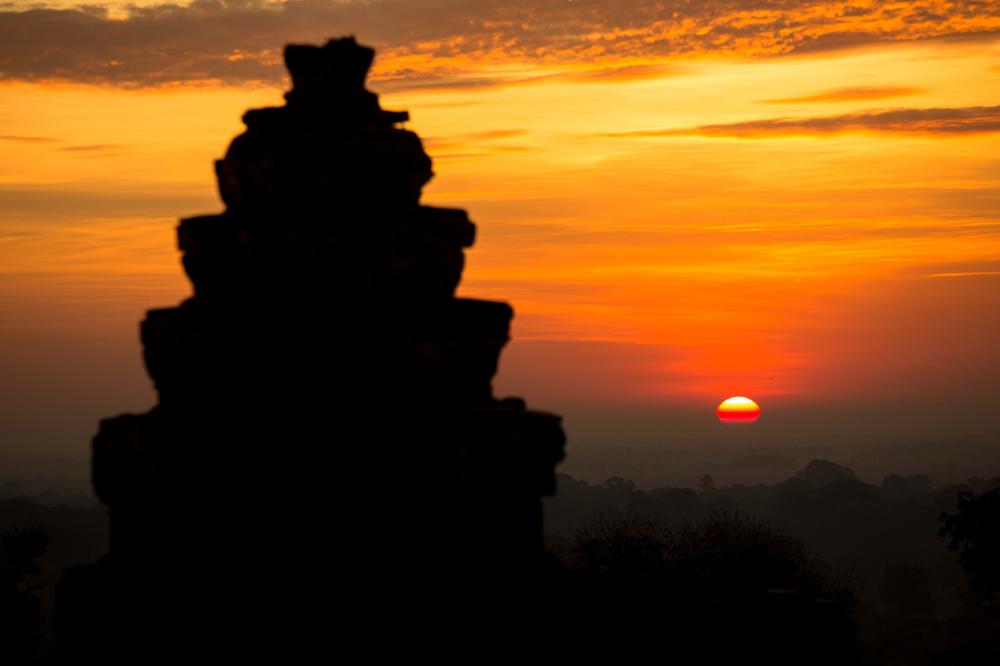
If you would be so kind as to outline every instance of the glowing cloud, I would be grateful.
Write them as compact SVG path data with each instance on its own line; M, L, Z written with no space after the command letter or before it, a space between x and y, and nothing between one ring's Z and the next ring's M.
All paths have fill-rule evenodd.
M976 106L975 107L945 108L898 109L831 116L798 118L772 118L725 124L703 125L690 128L644 130L603 134L609 138L642 138L692 136L736 138L764 138L855 133L953 135L1000 132L1000 106Z

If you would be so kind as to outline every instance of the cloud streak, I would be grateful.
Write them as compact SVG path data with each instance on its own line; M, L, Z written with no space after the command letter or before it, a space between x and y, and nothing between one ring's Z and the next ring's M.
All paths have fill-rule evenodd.
M603 134L607 138L638 138L695 136L729 138L761 138L859 133L960 135L1000 131L1000 106L974 106L976 107L901 109L818 117L788 118L772 118L733 123L704 125L688 128L655 129Z
M82 145L73 145L64 147L60 149L65 152L82 153L103 153L120 151L124 147L120 144L86 144Z
M39 220L57 221L117 217L152 217L175 218L179 211L212 211L219 207L211 186L171 192L153 183L116 184L108 183L73 183L56 186L45 186L28 183L0 183L0 209L4 214L4 222L8 223L13 219L23 219L37 225Z
M283 79L278 47L289 41L315 41L350 32L381 49L378 76L387 81L450 78L476 71L472 63L616 64L618 71L593 76L644 76L666 58L706 55L771 56L892 41L915 40L961 35L1000 35L1000 4L986 0L913 0L903 3L874 3L867 0L724 0L713 2L630 0L610 4L602 0L501 0L479 3L461 0L414 3L407 0L344 1L316 0L195 0L187 5L128 6L123 16L111 15L105 7L85 6L57 9L0 10L0 80L43 81L57 80L121 86L152 86L191 82L274 85Z
M1000 271L972 271L968 272L963 272L941 273L928 274L926 277L931 278L954 278L977 277L1000 277Z
M59 141L53 137L34 136L12 135L0 135L0 141L5 141L21 143L51 143Z
M760 103L772 104L834 103L886 99L917 95L926 91L925 89L909 87L861 87L857 88L845 88L830 90L808 95L793 97L763 100Z

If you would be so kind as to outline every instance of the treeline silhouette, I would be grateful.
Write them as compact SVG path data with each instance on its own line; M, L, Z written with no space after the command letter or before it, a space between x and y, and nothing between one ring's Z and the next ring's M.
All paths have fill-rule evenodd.
M573 582L565 592L585 595L573 601L573 624L578 633L610 636L614 641L629 640L628 654L649 654L664 650L667 643L671 654L691 655L699 653L710 663L725 663L736 658L782 664L800 663L804 654L810 654L810 664L863 664L864 650L859 637L856 612L861 594L856 580L813 558L801 541L779 532L762 520L734 511L715 508L692 522L673 522L649 512L607 511L577 530L568 544L550 549L556 571Z
M793 477L775 485L718 485L707 474L697 488L639 489L629 480L615 477L593 484L559 475L559 493L546 506L548 567L538 587L552 616L547 622L565 632L562 640L581 648L623 640L634 650L671 640L674 652L700 645L717 657L737 645L748 654L770 650L773 664L812 652L809 663L935 664L1000 662L1000 479L975 479L937 488L926 477L889 475L878 485L863 483L849 469L827 461L814 461ZM7 664L42 662L52 653L53 587L65 567L96 560L107 549L107 520L103 507L47 506L26 497L0 499L0 662ZM718 633L728 636L725 646L712 643Z
M850 469L825 460L815 460L792 477L776 484L718 486L707 474L696 489L667 487L645 490L618 476L595 485L560 474L558 494L546 502L547 549L562 564L611 578L637 577L701 583L697 593L713 595L723 603L752 599L798 599L799 613L825 607L821 633L808 633L829 653L836 646L831 663L917 664L1000 663L1000 478L978 479L936 488L925 475L887 475L879 485L864 483Z
M37 527L25 528L13 528L0 532L0 659L5 663L19 663L28 662L40 656L39 648L42 643L42 612L38 592L42 586L38 579L41 572L40 561L47 547L50 538L45 531Z
M54 639L55 607L55 588L64 570L73 566L95 561L106 551L109 538L107 511L101 506L47 505L46 500L62 494L61 489L33 497L12 495L17 486L6 484L7 495L0 497L0 664L43 663L52 658Z

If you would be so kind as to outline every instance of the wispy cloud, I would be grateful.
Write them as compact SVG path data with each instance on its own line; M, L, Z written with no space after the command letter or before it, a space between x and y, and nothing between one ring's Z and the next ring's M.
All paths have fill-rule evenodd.
M922 277L936 279L981 278L991 278L1000 277L1000 261L992 261L964 262L957 262L927 266L923 267Z
M690 68L672 64L643 64L635 65L585 66L579 69L528 76L495 75L487 76L470 76L455 68L431 69L426 71L410 70L377 73L371 78L381 92L438 91L482 89L532 85L560 80L564 81L601 83L639 80L679 76L687 74Z
M595 67L594 79L649 75L645 67L675 56L721 55L768 56L888 42L958 36L995 38L1000 32L1000 4L981 0L911 0L899 4L858 0L724 0L717 2L631 0L609 3L604 0L501 0L479 3L457 0L417 3L406 0L341 1L319 0L194 0L188 4L126 5L119 15L92 4L58 9L33 6L23 11L0 7L0 80L60 80L122 86L149 86L198 81L243 85L256 83L277 84L283 79L279 46L289 41L317 41L348 32L380 48L379 66L384 79L415 79L443 66L453 72L443 78L464 78L462 85L474 84L475 62L573 63ZM618 63L619 71L601 68Z
M6 141L24 143L49 143L58 141L57 139L49 137L35 136L9 135L0 135L0 141Z
M99 153L118 152L124 147L120 144L88 144L84 145L73 145L64 147L59 150L68 152L91 153Z
M527 152L538 148L524 145L512 145L503 141L525 135L528 131L521 129L502 129L497 130L442 136L430 136L422 140L434 159L445 160L464 160L481 158L500 153Z
M590 68L564 74L561 76L574 81L589 82L630 81L683 75L688 73L688 69L682 65L674 64L669 65L661 64L643 64L639 65L611 66L596 68Z
M43 220L87 219L94 217L158 217L173 218L181 211L212 211L218 208L216 196L210 185L199 184L195 186L174 189L147 183L128 184L96 183L71 183L49 186L26 183L0 183L0 210L4 210L5 220L20 218L36 221Z
M692 136L738 138L762 138L804 135L822 135L871 132L886 133L957 135L1000 131L1000 106L977 106L973 107L910 109L900 109L818 117L761 119L734 123L705 125L693 127L643 130L604 134L600 136L612 138L639 138Z
M922 88L906 87L859 87L857 88L844 88L829 90L807 95L792 97L762 100L761 103L770 104L792 104L815 103L845 102L874 100L895 98L920 94L926 91Z
M378 74L371 78L379 92L406 92L429 91L475 90L526 85L541 83L556 78L557 74L517 77L498 75L490 77L476 76L468 76L460 72L452 74L436 72L432 70L427 72L410 71L403 73Z
M1000 271L971 271L969 272L934 273L925 276L929 278L951 278L974 277L996 277L1000 276Z
M905 276L911 278L950 278L973 277L985 277L1000 276L1000 260L981 260L977 261L958 261L916 265L911 267L904 272Z
M491 141L516 137L525 135L528 130L520 129L501 129L437 137L433 136L423 138L424 143L431 145L456 144L479 143L477 142Z

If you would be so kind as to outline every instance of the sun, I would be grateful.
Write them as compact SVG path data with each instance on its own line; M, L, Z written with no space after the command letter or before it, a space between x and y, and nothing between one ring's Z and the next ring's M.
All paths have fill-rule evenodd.
M737 396L724 400L718 407L716 412L720 422L728 424L747 424L755 422L759 419L761 410L757 403L747 397Z

